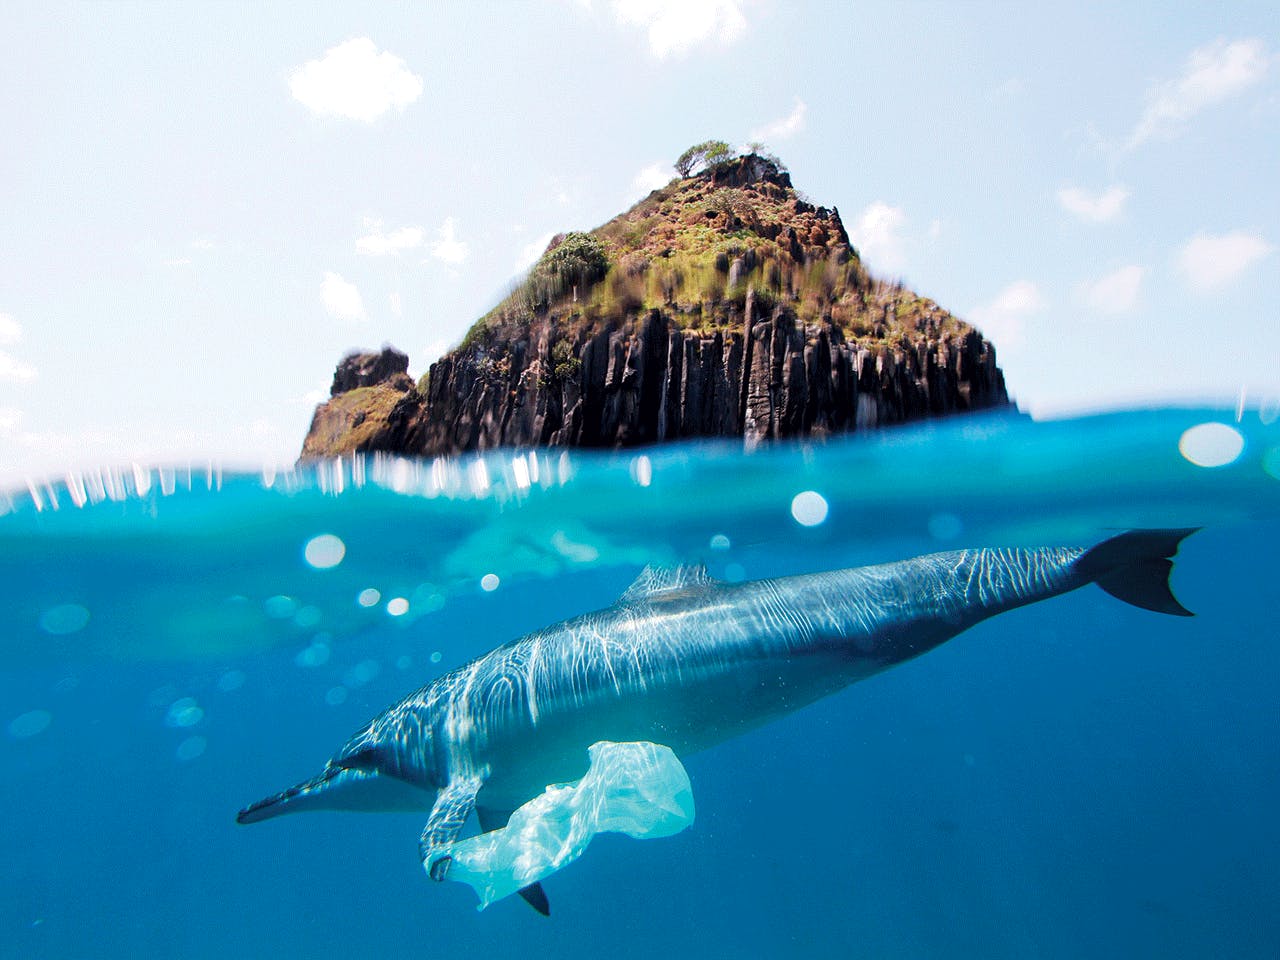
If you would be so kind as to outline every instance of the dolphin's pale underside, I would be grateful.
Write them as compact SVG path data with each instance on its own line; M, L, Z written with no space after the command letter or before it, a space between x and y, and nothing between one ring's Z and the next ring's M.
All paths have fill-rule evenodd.
M337 753L317 776L241 810L237 820L244 824L303 809L430 810L419 849L430 876L443 880L449 862L439 851L457 838L473 809L483 831L501 828L513 810L551 784L578 779L586 770L587 747L598 741L650 741L669 745L680 757L714 745L929 650L988 617L1094 583L1123 601L1161 613L1189 616L1168 587L1171 559L1191 529L1129 531L1088 549L1066 548L960 550L874 566L736 584L711 580L703 568L647 569L614 605L535 631L446 674L378 715ZM547 899L537 884L521 892L536 908L547 913Z

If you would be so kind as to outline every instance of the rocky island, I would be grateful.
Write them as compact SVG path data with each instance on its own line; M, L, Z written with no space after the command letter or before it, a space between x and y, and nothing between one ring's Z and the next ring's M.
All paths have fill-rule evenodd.
M1010 405L993 347L980 333L931 300L869 274L834 208L816 206L798 193L778 159L753 151L736 157L724 143L712 141L690 148L676 164L680 176L601 227L557 236L523 282L416 382L407 374L408 357L392 349L345 357L337 367L329 400L318 407L302 451L303 459L374 450L421 456L503 447L558 446L620 447L697 437L743 437L748 446L770 439L826 435Z

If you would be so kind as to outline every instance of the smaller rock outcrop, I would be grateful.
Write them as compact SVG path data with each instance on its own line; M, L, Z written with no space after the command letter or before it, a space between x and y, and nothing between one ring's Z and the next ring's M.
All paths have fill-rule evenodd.
M423 404L413 381L407 374L408 356L385 345L379 353L352 353L343 358L335 371L330 400L317 406L302 451L302 458L337 456L358 451L396 449L403 441L403 425L412 413L416 414Z
M359 388L387 384L403 391L412 388L414 384L407 374L409 360L408 356L385 344L379 353L365 353L353 352L342 359L336 368L330 394L334 396Z

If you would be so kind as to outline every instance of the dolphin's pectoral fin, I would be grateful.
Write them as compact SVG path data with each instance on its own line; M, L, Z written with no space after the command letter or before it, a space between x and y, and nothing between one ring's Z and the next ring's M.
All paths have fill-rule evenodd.
M545 916L550 916L549 900L540 882L536 882L522 888L517 891L524 900L539 913ZM505 827L510 819L512 811L498 811L484 807L477 807L476 811L481 830L485 833Z
M442 881L446 878L451 857L441 854L441 848L446 847L456 839L475 806L477 795L485 780L479 776L453 778L439 794L420 837L419 844L420 857L424 867L433 880Z

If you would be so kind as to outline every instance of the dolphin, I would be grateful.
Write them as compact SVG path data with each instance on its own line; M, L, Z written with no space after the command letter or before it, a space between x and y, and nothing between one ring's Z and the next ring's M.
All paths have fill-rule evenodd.
M1093 584L1124 602L1159 613L1190 617L1169 588L1172 558L1191 529L1127 531L1090 548L971 549L933 554L885 564L742 583L717 582L700 566L646 569L614 605L531 632L445 674L376 716L333 756L318 775L240 810L238 823L253 823L285 813L309 809L430 810L418 844L422 862L432 879L445 880L450 862L445 849L458 837L474 809L482 832L503 827L514 810L552 784L579 779L586 770L587 747L600 740L666 743L680 757L705 749L922 654L993 615ZM539 884L520 891L544 915L549 904Z

